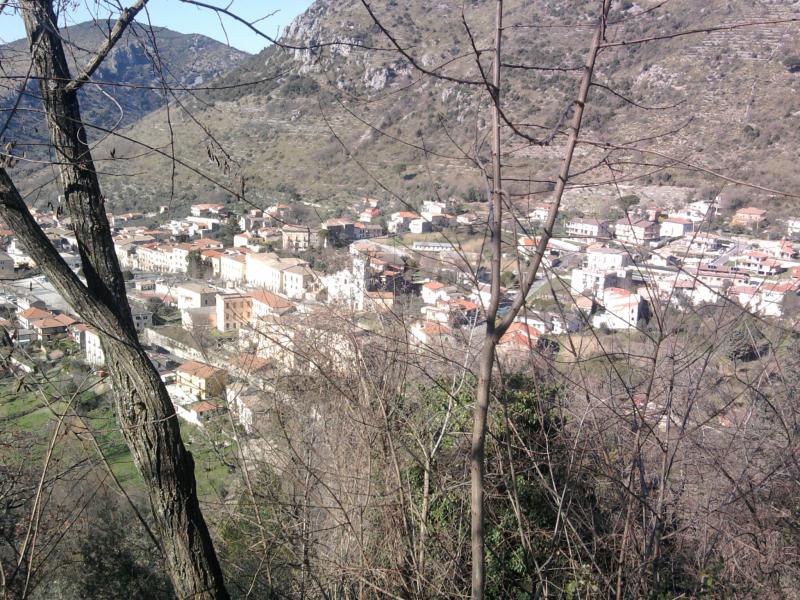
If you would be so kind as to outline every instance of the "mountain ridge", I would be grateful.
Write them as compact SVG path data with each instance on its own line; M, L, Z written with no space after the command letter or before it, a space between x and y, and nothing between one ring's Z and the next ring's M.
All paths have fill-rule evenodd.
M136 193L143 203L164 204L173 186L177 191L171 203L182 206L196 198L233 196L208 179L232 191L249 190L249 202L261 205L276 196L301 195L332 202L361 194L397 195L416 203L433 195L465 195L484 188L479 168L463 154L487 158L488 104L484 88L422 77L401 54L384 50L361 50L359 46L387 49L391 46L358 1L317 1L288 27L283 43L308 49L272 47L247 58L215 80L216 90L208 90L189 104L192 116L172 114L173 141L164 125L164 109L148 116L125 133L151 147L163 148L174 141L180 161L205 174L206 180L178 164L174 183L169 163L162 154L142 153L143 146L109 139L100 146L102 152L115 145L117 156L138 158L114 163L114 171L146 172L154 176L134 184L119 177L105 179L110 196L127 207L125 198ZM798 52L796 23L776 23L603 50L584 122L586 140L625 146L632 140L660 135L649 147L663 155L624 152L615 157L615 168L624 168L622 183L724 187L694 167L702 166L779 189L797 186L792 157L798 142L797 76L783 62ZM592 11L574 12L561 0L507 2L504 62L570 69L535 71L504 68L503 109L532 136L545 137L560 121L574 98L579 71L591 35ZM491 45L493 12L487 0L468 1L461 18L462 1L400 2L372 2L375 12L427 69L443 64L446 73L475 80L478 76L464 20L479 48ZM756 21L767 23L800 16L800 3L715 0L700 6L689 0L677 0L660 9L656 2L622 3L615 16L614 40L667 35L685 30ZM560 135L545 147L506 137L511 151L506 169L512 194L546 193L554 178L564 142ZM583 145L577 154L575 173L597 162L605 151ZM571 194L580 196L581 187L616 177L607 170L575 178ZM209 124L207 130L196 127L195 120Z
M129 126L164 105L164 85L179 88L193 88L213 79L245 58L246 54L200 34L183 34L161 27L148 27L133 22L94 74L90 83L83 86L79 97L83 119L89 126L88 132L90 140L99 140L110 129ZM13 141L20 152L35 160L47 160L47 129L39 108L38 85L35 81L28 81L17 111L10 115L4 131L3 143ZM85 65L113 26L113 21L87 21L61 30L71 72L76 73ZM0 90L0 107L8 109L14 106L19 89L17 81L25 76L29 67L28 43L25 38L0 46L0 56L6 76L11 83ZM22 171L30 171L31 165L21 163Z

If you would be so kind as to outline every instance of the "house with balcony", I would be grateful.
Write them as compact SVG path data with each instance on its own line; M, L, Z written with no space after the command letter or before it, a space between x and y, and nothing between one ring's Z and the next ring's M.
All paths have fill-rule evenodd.
M633 245L650 245L658 241L660 236L660 228L658 223L642 218L638 218L626 216L616 222L615 227L615 236L617 240L623 243Z
M581 217L572 219L566 223L567 236L571 238L576 238L589 243L593 243L600 239L610 239L611 236L608 221L603 219Z

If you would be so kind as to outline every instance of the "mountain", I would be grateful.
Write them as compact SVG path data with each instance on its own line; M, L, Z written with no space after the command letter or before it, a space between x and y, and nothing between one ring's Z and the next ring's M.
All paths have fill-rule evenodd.
M106 85L85 85L80 92L82 115L89 128L89 138L96 140L105 136L107 130L131 125L149 113L165 106L164 86L181 89L195 88L223 74L249 55L201 35L177 33L165 28L147 27L134 22L91 79ZM18 153L24 151L29 158L42 159L48 155L41 145L48 140L47 129L40 112L37 82L28 82L18 109L8 122L3 135L3 143L14 141ZM8 83L0 89L0 105L4 110L0 128L4 125L17 98L19 88L29 70L28 40L19 40L0 46L0 63ZM66 54L73 74L83 67L105 38L114 23L107 21L91 21L62 29ZM174 101L173 97L167 96L165 100ZM19 168L29 166L22 162Z
M415 204L431 194L475 194L486 188L471 156L488 162L489 109L485 87L422 76L390 43L358 0L318 0L285 31L282 47L274 46L244 60L214 81L214 88L185 101L185 111L172 108L167 128L164 108L151 113L122 133L136 142L107 138L97 151L107 158L112 147L118 160L107 164L110 172L134 174L133 178L106 177L104 184L112 200L120 206L154 203L182 206L199 198L224 198L244 190L248 201L259 206L276 196L298 194L323 201L331 209L358 194L396 194ZM715 0L699 3L693 0L641 0L637 2L615 2L608 43L660 36L659 42L612 46L602 51L584 122L583 140L648 148L649 152L615 152L589 145L580 147L572 172L606 164L574 179L569 199L581 204L598 192L587 184L722 186L702 168L772 188L796 189L800 176L794 166L800 134L798 22L800 3L792 1ZM503 110L530 137L544 138L568 116L591 33L596 3L518 0L505 2L503 62ZM472 48L490 49L493 35L494 3L488 0L384 1L370 2L381 22L422 66L456 79L481 79ZM506 174L513 194L543 191L552 186L565 139L559 134L546 146L511 138L506 127ZM669 39L670 34L691 29L713 31ZM485 51L479 64L488 73L491 56ZM180 162L174 169L167 157L173 149ZM525 64L540 67L533 71L512 67Z

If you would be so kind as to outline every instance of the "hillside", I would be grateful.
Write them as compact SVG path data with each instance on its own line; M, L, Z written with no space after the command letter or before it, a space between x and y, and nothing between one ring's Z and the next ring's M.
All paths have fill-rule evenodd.
M461 194L483 189L479 171L470 159L477 142L480 157L488 159L486 90L479 86L454 83L421 76L389 43L358 0L319 0L286 31L284 43L313 49L271 48L244 60L213 83L221 88L187 104L189 112L171 109L169 128L162 108L123 133L138 143L106 139L98 152L107 158L112 147L118 159L109 168L118 173L148 173L148 178L105 178L111 200L127 207L168 202L172 183L171 150L188 168L176 165L172 206L181 206L199 197L230 197L244 185L248 201L260 205L276 195L298 194L326 200L366 193L398 193L414 203L434 193ZM623 145L647 138L637 144L658 154L612 153L613 179L624 184L709 185L708 175L675 163L672 158L774 188L792 188L799 182L794 163L798 141L798 72L789 64L798 53L798 22L765 24L663 40L648 44L610 47L602 52L596 81L615 90L619 96L595 86L586 112L584 138ZM591 14L572 11L563 0L536 3L518 0L506 3L504 63L567 68L571 71L504 69L503 110L531 136L542 137L558 123L575 93L581 62L591 35ZM424 66L456 78L480 79L462 18L460 0L398 3L388 0L372 3L377 16ZM654 2L618 3L608 41L614 42L747 22L772 22L799 17L800 3L733 0ZM507 174L516 193L548 189L561 151L562 135L544 147L509 138ZM464 18L479 49L491 46L493 2L467 1ZM585 184L611 180L608 167L577 178L571 199L579 199ZM602 152L583 145L573 171L585 169L603 158ZM143 152L143 144L161 149L161 153Z
M150 28L134 23L93 76L93 80L107 85L85 85L80 93L82 116L88 125L90 140L105 137L105 130L132 125L149 113L166 105L162 85L177 88L190 88L200 86L222 74L248 55L202 35L188 35L157 27ZM25 152L29 158L40 159L47 156L41 145L48 140L46 127L39 112L38 83L28 82L18 110L11 117L2 142L14 141L18 153ZM72 73L83 67L114 24L104 21L80 23L62 30L67 55ZM14 106L20 83L29 70L28 44L25 39L0 46L0 62L3 66L3 75L9 78L0 89L0 107L5 111ZM23 162L19 168L30 167Z

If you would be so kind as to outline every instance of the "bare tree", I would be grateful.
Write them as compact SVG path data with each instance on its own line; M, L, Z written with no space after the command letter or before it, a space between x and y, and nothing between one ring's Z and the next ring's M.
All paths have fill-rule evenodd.
M146 484L158 539L178 597L207 598L226 598L227 594L211 538L198 504L193 461L182 442L173 406L163 382L139 343L105 212L104 201L80 113L77 92L105 57L126 26L146 2L140 1L122 14L111 36L101 46L77 78L70 76L52 2L48 0L29 0L20 3L26 27L34 73L38 80L65 201L75 227L85 281L81 281L68 267L34 220L5 169L0 170L0 214L17 233L37 264L80 315L99 330L114 386L118 418L125 438Z

